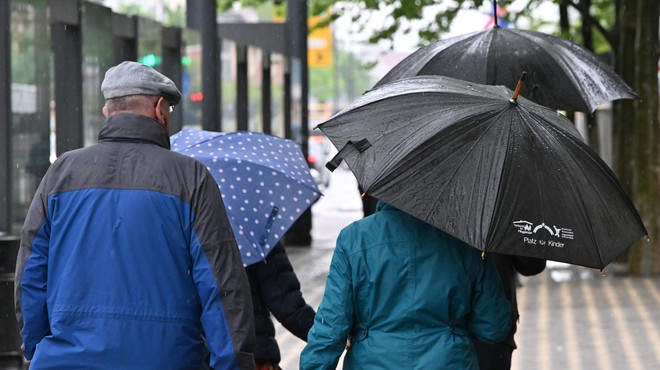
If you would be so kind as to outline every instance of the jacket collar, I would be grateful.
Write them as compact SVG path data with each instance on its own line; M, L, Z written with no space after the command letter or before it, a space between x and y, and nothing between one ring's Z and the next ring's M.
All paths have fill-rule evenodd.
M170 150L170 139L168 134L164 127L154 120L149 117L135 114L120 113L106 118L98 137L98 142L109 141L138 142L145 142L152 143Z

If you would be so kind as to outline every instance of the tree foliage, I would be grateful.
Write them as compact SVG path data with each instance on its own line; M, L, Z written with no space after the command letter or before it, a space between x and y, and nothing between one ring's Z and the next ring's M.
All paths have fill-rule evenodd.
M337 103L344 105L367 90L372 86L372 82L368 73L369 66L363 62L353 54L338 49L335 50L334 63L333 67L319 68L310 68L309 73L310 83L310 95L315 99L322 103L330 102L334 99L338 99Z

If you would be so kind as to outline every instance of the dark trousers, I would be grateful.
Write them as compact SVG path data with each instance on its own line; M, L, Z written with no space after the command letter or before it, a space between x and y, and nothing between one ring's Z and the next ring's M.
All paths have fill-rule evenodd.
M512 357L513 348L507 344L502 342L494 344L487 344L476 341L474 341L479 363L480 370L510 370Z

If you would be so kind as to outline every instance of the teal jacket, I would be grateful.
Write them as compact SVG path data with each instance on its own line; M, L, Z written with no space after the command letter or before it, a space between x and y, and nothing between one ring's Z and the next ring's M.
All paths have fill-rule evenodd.
M379 202L379 212L351 224L342 230L338 238L325 288L325 292L300 360L300 370L335 369L349 339L351 344L344 358L343 369L443 369L478 370L477 358L470 337L487 342L496 342L505 339L511 324L511 311L494 264L489 254L482 258L478 250L419 220L393 207Z

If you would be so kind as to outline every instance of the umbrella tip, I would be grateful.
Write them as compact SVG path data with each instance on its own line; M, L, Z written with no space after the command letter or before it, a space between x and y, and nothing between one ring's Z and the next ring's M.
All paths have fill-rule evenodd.
M493 0L492 4L493 8L493 15L494 27L492 28L498 28L500 27L498 23L497 12L497 1L495 0Z
M517 104L517 99L518 97L524 81L526 77L527 73L528 72L523 71L515 89L514 93L511 99L510 98L510 103L515 104L513 105Z
M607 274L605 268L601 268L600 271L602 277L605 277Z
M481 255L481 259L484 260L485 258L485 251L482 251Z

